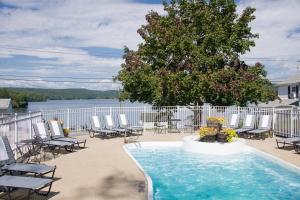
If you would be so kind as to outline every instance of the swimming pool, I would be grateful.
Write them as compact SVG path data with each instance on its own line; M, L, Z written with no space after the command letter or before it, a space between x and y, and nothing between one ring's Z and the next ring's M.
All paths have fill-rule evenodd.
M246 151L238 154L217 156L215 155L206 155L185 151L179 142L168 142L163 144L154 142L138 147L130 144L124 147L130 153L143 169L152 179L153 193L153 199L158 200L173 200L177 199L184 200L205 199L218 200L253 199L257 200L272 199L291 199L295 200L300 199L300 174L296 171L277 163L278 161L267 158L254 151Z

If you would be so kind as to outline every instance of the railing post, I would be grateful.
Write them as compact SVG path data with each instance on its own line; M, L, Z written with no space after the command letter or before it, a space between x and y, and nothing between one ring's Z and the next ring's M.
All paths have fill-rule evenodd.
M143 125L142 123L143 127L143 132L145 132L145 118L146 110L146 106L144 106L143 109L143 117L142 121L143 119Z
M112 115L112 107L109 107L109 111L111 117Z
M209 103L208 108L208 117L211 117L211 105Z
M32 118L31 111L29 111L29 117L30 121L29 119L29 124L30 128L29 126L30 139L32 139Z
M71 109L67 108L67 127L65 128L69 129L70 127L70 110Z
M14 121L14 133L15 139L14 137L15 143L16 144L17 144L19 136L18 138L18 129L17 118L18 114L16 113L15 112Z
M97 114L97 109L98 108L94 107L94 116L98 115Z
M291 117L290 115L291 123L291 137L293 137L294 133L294 127L293 114L293 108L291 108Z
M273 115L272 124L272 137L274 137L275 128L276 114L274 106L272 109L272 117Z

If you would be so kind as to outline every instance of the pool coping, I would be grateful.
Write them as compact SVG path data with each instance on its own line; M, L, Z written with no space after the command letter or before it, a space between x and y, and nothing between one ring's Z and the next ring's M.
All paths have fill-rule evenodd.
M142 143L145 144L149 144L145 146L147 146L152 143L158 143L160 147L178 146L179 141L145 141L147 142L132 143L128 144L124 144L123 147L124 150L135 163L141 172L142 172L146 179L147 185L147 194L148 200L153 200L153 185L151 177L148 174L134 157L129 151L128 148L129 144L131 147L133 144L137 144L140 148ZM246 144L245 144L249 150L267 159L272 162L278 161L275 163L278 164L283 167L288 169L299 174L300 176L300 167L297 166L280 158L263 151L255 148ZM169 144L169 145L165 146L168 142ZM169 143L174 143L172 144Z
M149 200L153 200L153 187L152 180L151 178L139 163L129 151L126 146L126 144L124 144L123 147L124 150L128 155L134 162L137 166L141 172L142 172L146 179L147 189L147 199Z
M275 163L278 164L283 167L288 169L299 174L300 176L300 167L299 167L296 165L282 159L269 153L263 151L251 146L247 144L244 144L252 151L260 155L266 159L270 160L272 162L278 161Z

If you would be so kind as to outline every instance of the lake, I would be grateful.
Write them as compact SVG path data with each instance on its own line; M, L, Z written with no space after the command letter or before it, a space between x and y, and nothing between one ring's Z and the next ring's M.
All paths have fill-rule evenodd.
M131 107L142 106L146 105L146 104L135 102L137 103L132 103L129 101L125 101L120 104L119 100L117 99L89 99L87 100L50 100L42 102L28 102L28 111L32 111L32 112L36 111L47 110L53 110L71 108L81 108L102 107L119 107L120 105L124 106L125 107Z

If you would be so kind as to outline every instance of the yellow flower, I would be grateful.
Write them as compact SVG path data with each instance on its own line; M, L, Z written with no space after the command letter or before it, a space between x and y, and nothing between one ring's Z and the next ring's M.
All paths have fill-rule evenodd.
M234 137L238 137L238 136L235 130L230 128L226 128L222 129L222 133L223 131L227 136L227 142L232 142Z
M215 135L217 131L215 128L209 127L201 127L199 130L199 136L202 137L203 137L207 135Z
M222 124L222 126L225 122L225 119L222 117L210 117L206 119L209 121L210 121Z

